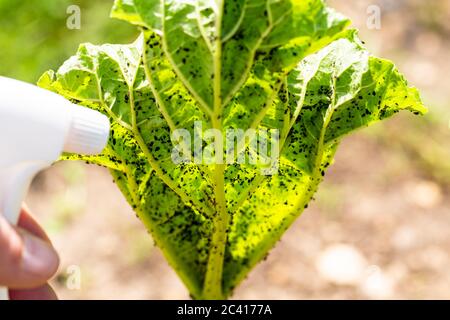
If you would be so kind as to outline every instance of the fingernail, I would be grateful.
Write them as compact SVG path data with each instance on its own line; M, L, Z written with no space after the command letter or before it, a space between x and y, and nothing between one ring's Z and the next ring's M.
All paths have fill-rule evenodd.
M55 250L47 243L31 235L27 234L23 236L24 238L24 250L22 258L22 267L24 271L37 275L42 276L46 276L50 277L55 272L57 268L59 263L59 259L57 254Z

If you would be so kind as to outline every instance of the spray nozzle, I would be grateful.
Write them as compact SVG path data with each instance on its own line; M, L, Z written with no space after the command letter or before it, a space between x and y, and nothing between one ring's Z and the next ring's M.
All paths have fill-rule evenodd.
M103 150L108 140L110 124L108 118L100 113L94 110L79 106L73 105L71 108L71 123L66 138L64 148L64 152L76 153L88 155L98 154Z

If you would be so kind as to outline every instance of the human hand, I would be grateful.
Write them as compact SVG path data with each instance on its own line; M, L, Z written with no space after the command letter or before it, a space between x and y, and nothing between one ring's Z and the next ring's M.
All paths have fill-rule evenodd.
M47 282L57 270L59 263L59 258L50 241L47 235L32 216L27 209L22 209L17 227L11 226L0 214L0 286L11 288L9 292L11 300L30 300L34 299L41 300L52 300L57 298L54 292Z

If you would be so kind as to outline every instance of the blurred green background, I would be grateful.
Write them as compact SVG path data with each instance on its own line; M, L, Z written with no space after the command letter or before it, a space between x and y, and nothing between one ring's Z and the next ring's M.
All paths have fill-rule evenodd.
M0 0L0 75L7 76L34 83L45 70L58 68L69 56L74 54L79 44L83 42L102 43L122 43L131 42L137 34L136 29L128 24L117 20L109 19L109 14L112 4L112 0L80 0L76 1L64 0L23 0L19 1L11 0ZM81 30L71 30L65 26L69 16L66 9L71 5L78 5L81 10Z
M259 265L236 292L234 298L262 299L407 298L450 298L450 139L449 127L450 111L450 0L329 0L330 5L352 18L368 47L374 54L393 60L414 86L418 87L430 111L424 118L404 114L345 139L314 203L290 229L265 262ZM60 298L155 298L189 298L186 290L157 250L153 250L152 241L119 192L105 169L78 163L61 163L35 178L27 202L44 224L61 256L61 268L53 283ZM34 83L45 70L57 68L76 51L79 43L130 43L137 35L136 29L126 23L108 18L113 0L0 0L0 74ZM81 30L69 30L66 26L69 5L78 5L81 9ZM368 28L371 4L381 8L381 29ZM80 269L80 286L73 286L74 270Z

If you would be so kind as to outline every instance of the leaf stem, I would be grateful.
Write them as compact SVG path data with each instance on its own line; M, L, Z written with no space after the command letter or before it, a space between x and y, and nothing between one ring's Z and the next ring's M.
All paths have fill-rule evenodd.
M225 165L222 159L217 159L214 166L213 181L216 203L216 212L213 218L213 232L203 290L203 299L223 299L224 297L222 288L223 268L225 250L227 239L227 231L229 219L226 207L226 203L224 182ZM213 115L211 119L212 127L222 133L223 132L222 121L222 108L221 75L222 46L221 35L221 29L223 10L223 0L218 0L218 15L216 21L216 33L214 57L214 102ZM219 143L223 151L223 140L214 142Z
M224 256L227 239L227 231L229 218L226 209L224 182L224 176L225 164L220 164L215 166L214 179L214 183L216 202L216 207L217 211L213 218L213 233L211 241L207 269L205 277L203 297L205 299L223 299L222 282Z

